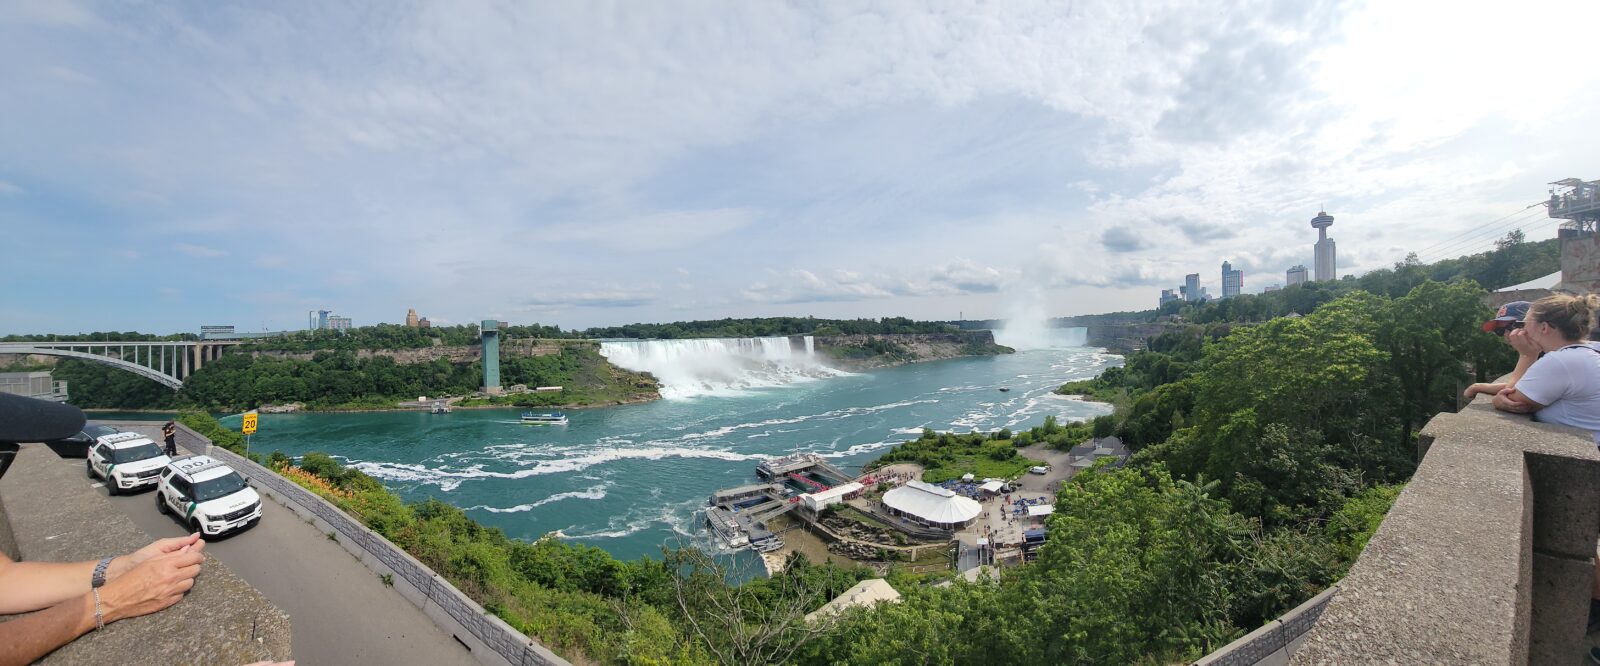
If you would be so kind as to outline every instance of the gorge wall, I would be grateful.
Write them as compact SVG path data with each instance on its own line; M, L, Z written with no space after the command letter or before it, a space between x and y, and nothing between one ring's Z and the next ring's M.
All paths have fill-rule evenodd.
M940 334L903 334L818 336L814 338L816 352L826 358L828 362L849 370L862 370L967 356L980 356L1012 353L1013 349L996 344L992 331L975 330Z

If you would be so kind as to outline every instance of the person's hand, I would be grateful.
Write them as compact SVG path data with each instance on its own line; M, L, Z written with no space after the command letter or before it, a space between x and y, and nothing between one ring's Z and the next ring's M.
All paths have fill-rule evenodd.
M1542 350L1538 345L1527 333L1526 329L1515 329L1506 335L1507 342L1521 355L1526 356L1537 357Z
M1490 394L1497 393L1500 387L1493 384L1485 383L1475 383L1466 388L1463 394L1464 399L1470 399L1479 394Z
M154 556L134 567L116 580L106 583L101 589L100 596L104 621L108 623L123 619L152 613L174 605L193 587L195 577L199 574L204 556L197 548L181 548L175 551Z
M199 532L182 537L176 537L158 540L130 554L114 559L108 568L106 578L108 582L146 561L157 556L186 549L197 552L204 548L205 542L200 540Z

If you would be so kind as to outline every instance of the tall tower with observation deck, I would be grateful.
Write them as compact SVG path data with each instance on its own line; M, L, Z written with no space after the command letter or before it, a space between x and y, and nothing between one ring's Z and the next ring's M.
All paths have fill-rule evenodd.
M1314 248L1314 260L1313 279L1318 281L1331 280L1337 279L1335 241L1327 236L1327 229L1334 223L1334 217L1320 210L1318 215L1311 220L1311 225L1319 231L1319 239Z

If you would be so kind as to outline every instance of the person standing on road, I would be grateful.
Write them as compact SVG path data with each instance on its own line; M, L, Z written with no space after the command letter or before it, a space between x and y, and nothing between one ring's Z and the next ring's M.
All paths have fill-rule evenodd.
M174 421L168 421L162 428L162 432L165 444L165 454L170 457L178 456L175 441L176 429Z

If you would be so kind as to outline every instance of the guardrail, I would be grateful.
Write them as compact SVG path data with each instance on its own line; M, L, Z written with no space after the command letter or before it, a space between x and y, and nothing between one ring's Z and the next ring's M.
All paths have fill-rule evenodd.
M1286 664L1305 639L1306 635L1311 629L1337 591L1336 587L1331 587L1287 613L1195 662L1193 666L1254 666L1258 664Z
M392 575L393 585L404 597L426 613L442 629L456 638L482 663L494 666L571 666L568 662L495 616L461 592L441 576L380 535L372 531L334 505L269 469L212 443L208 438L179 422L177 444L192 452L205 453L225 462L254 481L258 490L269 494L297 514L320 523L319 529L332 530L343 547L378 575ZM146 422L125 425L151 425Z

